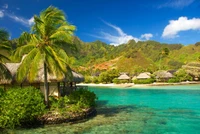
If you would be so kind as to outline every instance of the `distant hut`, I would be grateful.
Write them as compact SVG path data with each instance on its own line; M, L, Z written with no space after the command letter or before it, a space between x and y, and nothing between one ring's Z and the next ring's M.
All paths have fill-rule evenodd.
M186 72L192 76L193 76L193 79L196 80L200 80L199 77L200 79L200 62L191 62L187 64L182 66L182 68L186 70Z
M150 75L152 74L148 72L143 72L145 73L141 73L135 78L140 79L148 79L152 77Z
M49 74L47 79L48 81L49 91L49 95L58 96L66 94L71 91L76 89L76 83L79 83L84 81L84 77L80 74L77 73L73 71L72 72L67 75L69 76L63 76L63 78L59 79L56 78L56 76ZM44 71L43 67L40 68L38 72L38 74L33 82L29 82L26 78L22 83L18 83L16 80L16 76L17 70L19 67L21 63L6 63L5 65L8 69L10 72L12 76L12 78L8 79L0 79L0 85L2 85L5 87L3 88L8 88L12 86L13 85L15 85L23 87L29 86L33 86L39 89L44 93Z
M122 74L117 78L120 80L130 80L130 77L126 74Z
M174 77L170 72L162 70L163 71L158 71L154 73L156 77L156 81L162 82L166 82L167 81L171 78Z

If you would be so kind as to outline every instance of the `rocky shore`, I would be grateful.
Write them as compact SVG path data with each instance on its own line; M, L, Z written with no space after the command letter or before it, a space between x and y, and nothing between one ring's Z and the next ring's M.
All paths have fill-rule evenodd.
M73 123L79 121L84 120L91 117L95 116L97 112L95 108L91 108L87 109L84 109L82 112L78 113L73 113L61 114L54 112L49 112L38 119L43 123L41 124L54 124L69 123L69 122Z

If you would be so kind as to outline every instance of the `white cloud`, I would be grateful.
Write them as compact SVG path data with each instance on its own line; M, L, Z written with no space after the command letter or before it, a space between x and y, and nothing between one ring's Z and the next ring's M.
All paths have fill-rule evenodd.
M8 4L4 4L3 8L6 9L8 9Z
M20 8L18 7L15 9L20 10Z
M168 0L167 2L157 7L160 8L168 7L173 8L183 8L188 6L194 2L196 0Z
M172 38L179 37L178 33L182 31L193 30L200 30L200 18L195 18L189 19L186 17L179 17L179 19L177 20L170 20L169 23L164 29L162 36L164 38Z
M153 34L149 33L144 33L146 34L142 34L140 38L142 38L143 40L143 38L147 40L148 40L153 37Z
M138 39L138 38L131 36L133 35L127 35L126 32L125 34L121 28L111 24L102 20L104 23L112 28L116 31L118 35L114 35L110 33L104 32L100 32L101 36L93 36L95 37L104 39L110 42L111 45L115 45L115 46L126 43L130 40L133 39L137 42L141 39Z
M0 9L0 18L3 18L4 16L3 10L2 12Z
M30 26L34 24L34 17L31 17L28 21L28 22Z
M34 20L33 22L34 18L33 17L29 19L24 19L26 18L20 17L12 14L8 14L8 12L6 15L13 20L22 24L22 25L29 26L33 25L34 24Z

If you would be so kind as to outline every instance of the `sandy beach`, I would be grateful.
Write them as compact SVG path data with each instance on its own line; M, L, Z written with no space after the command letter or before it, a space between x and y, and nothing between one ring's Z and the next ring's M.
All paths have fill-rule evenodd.
M105 87L141 87L156 86L164 86L179 85L183 85L196 84L200 84L200 81L185 81L187 82L173 83L167 83L155 82L151 84L137 84L131 83L117 84L111 83L107 84L99 83L101 84L89 83L90 84L82 83L76 85L78 86L90 86Z

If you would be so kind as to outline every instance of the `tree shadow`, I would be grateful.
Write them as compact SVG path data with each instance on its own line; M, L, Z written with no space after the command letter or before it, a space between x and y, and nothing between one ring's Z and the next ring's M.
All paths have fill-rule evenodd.
M102 107L107 105L108 103L108 101L106 100L98 100L96 101L97 107Z
M123 112L128 113L134 112L132 111L137 109L139 108L133 105L129 105L127 106L107 106L109 107L104 106L95 108L97 109L97 115L102 115L106 117L115 116L115 115Z

